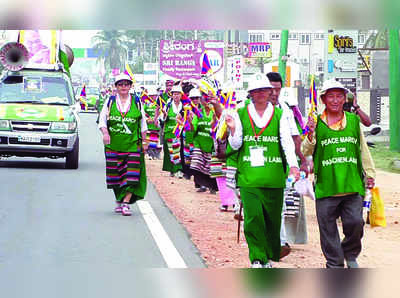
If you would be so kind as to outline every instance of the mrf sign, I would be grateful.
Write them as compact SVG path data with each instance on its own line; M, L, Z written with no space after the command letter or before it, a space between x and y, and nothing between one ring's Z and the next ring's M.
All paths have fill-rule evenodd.
M249 51L248 53L248 57L251 58L259 57L270 58L272 57L271 44L266 42L259 42L255 43L249 43L248 46Z

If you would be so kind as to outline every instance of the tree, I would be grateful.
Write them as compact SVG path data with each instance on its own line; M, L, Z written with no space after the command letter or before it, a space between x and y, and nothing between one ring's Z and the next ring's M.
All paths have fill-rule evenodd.
M98 59L103 61L105 68L108 72L112 69L117 69L122 70L125 68L125 64L127 60L127 41L126 36L124 32L119 30L104 30L99 32L92 38L93 48L98 51L100 55Z
M370 35L364 45L364 48L372 48L387 49L389 48L388 29L384 29L373 33Z

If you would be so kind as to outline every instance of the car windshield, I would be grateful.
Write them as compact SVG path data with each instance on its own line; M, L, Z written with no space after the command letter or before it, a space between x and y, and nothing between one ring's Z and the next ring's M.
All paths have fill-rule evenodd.
M0 83L0 103L17 103L52 104L70 105L73 102L69 91L67 82L62 77L51 77L37 76L31 75L33 76L9 76Z

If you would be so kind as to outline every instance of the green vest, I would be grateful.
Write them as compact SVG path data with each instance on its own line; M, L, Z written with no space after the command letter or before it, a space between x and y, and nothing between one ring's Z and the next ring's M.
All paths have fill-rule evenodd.
M242 146L239 150L238 161L238 175L237 186L242 187L282 188L285 186L285 179L286 161L281 149L280 138L280 121L282 114L282 110L274 106L274 112L270 122L264 131L260 135L261 129L254 125L255 134L252 127L248 110L248 106L237 110L243 127L243 142ZM263 165L252 166L250 157L253 150L258 151L262 149Z
M164 129L164 135L165 139L171 139L176 138L174 133L174 129L175 129L177 123L176 119L177 115L178 114L174 113L172 106L175 103L171 102L171 104L169 108L168 109L167 118L165 122Z
M193 144L194 142L194 147L199 148L204 152L211 153L214 147L214 142L210 134L211 132L211 124L213 117L214 112L211 109L208 116L205 110L202 106L202 113L203 117L201 119L194 115L194 123L196 123L194 130L195 130L194 135Z
M147 115L150 119L154 120L155 114L157 107L155 104L151 104L149 105L145 105L144 110ZM154 130L158 131L160 129L153 123L148 123L147 126L148 126L148 130Z
M140 146L141 132L141 123L142 115L135 103L135 99L131 96L131 105L130 109L123 118L121 114L117 107L116 100L111 103L108 124L108 129L110 136L111 140L110 144L105 146L108 149L121 152L136 152Z
M316 136L316 146L314 152L315 189L316 199L348 193L358 193L363 197L365 193L365 186L363 180L363 173L361 157L360 140L360 129L359 118L353 114L345 112L347 123L346 127L342 130L337 131L329 128L325 122L318 118L315 134Z

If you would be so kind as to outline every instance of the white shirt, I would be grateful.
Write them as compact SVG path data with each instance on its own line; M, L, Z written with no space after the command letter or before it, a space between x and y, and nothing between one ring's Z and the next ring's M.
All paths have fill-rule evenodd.
M293 113L286 103L280 103L279 105L283 112L282 115L283 118L286 118L290 132L292 136L297 136L299 135L299 131L295 121Z
M174 113L177 114L182 110L182 104L180 101L178 106L176 106L174 101L172 101L171 105Z
M295 152L295 146L291 135L289 126L285 117L281 117L280 124L280 141L288 163L289 167L298 167L298 164ZM273 108L272 104L268 104L266 109L264 112L262 117L256 112L254 104L250 102L249 106L249 112L255 124L258 128L262 128L269 122L272 117ZM239 116L237 112L232 111L232 115L235 121L235 132L233 136L231 134L228 139L230 144L233 149L238 150L242 146L243 142L243 128Z
M108 102L110 101L110 97L109 97L107 102L105 103L104 104L99 116L99 122L98 127L99 129L103 128L107 128L107 117L109 113ZM130 106L130 101L128 100L123 104L120 99L119 95L117 93L116 98L117 109L122 113L126 113L129 110ZM147 125L144 109L142 104L141 106L141 112L142 116L141 121L141 131L142 133L148 130Z

